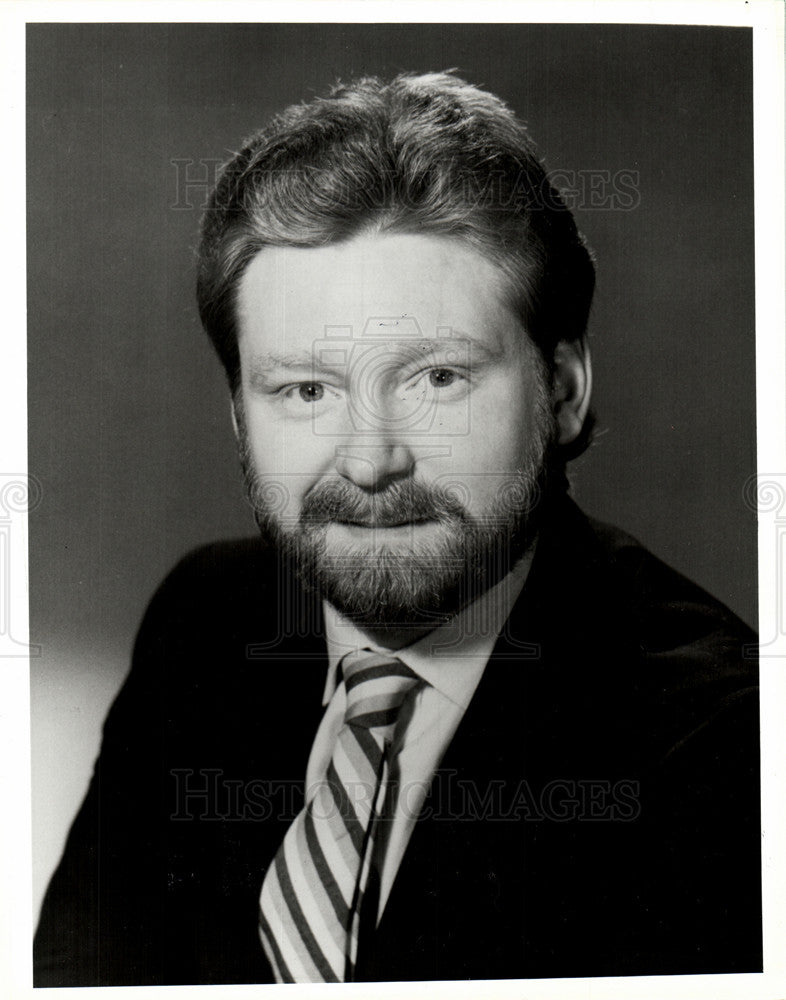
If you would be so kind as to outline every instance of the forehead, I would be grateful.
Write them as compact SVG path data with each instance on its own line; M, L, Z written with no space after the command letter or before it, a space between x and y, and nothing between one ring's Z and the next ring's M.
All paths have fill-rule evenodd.
M371 234L319 248L270 247L260 251L247 267L239 284L237 302L241 353L246 340L270 350L307 347L310 340L338 330L349 336L379 335L380 327L416 329L420 336L440 338L448 332L465 334L499 350L523 337L522 325L510 306L506 275L483 255L455 239L416 234Z

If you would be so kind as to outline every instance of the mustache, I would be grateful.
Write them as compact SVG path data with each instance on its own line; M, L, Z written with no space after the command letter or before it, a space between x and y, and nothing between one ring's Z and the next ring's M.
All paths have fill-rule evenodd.
M463 522L468 520L467 513L457 498L448 491L434 486L426 486L413 480L393 484L384 490L374 493L363 492L343 481L329 481L315 486L304 499L299 521L305 526L313 527L338 522L350 523L367 527L390 527L420 521Z

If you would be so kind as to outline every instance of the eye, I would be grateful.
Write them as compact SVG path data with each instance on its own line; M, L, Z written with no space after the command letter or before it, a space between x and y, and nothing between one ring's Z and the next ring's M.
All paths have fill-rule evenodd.
M438 401L446 404L459 401L469 392L471 385L470 372L447 366L434 367L422 370L416 374L406 391L413 391L424 399L431 399L434 403Z
M319 381L302 381L280 386L273 394L282 408L282 413L292 419L308 419L322 415L331 410L340 399L340 393L335 386Z
M436 388L443 388L452 385L458 377L457 373L450 369L444 368L432 369L428 374L430 384Z
M298 392L300 397L304 402L311 403L317 402L323 398L324 394L324 387L319 383L301 383L298 387Z

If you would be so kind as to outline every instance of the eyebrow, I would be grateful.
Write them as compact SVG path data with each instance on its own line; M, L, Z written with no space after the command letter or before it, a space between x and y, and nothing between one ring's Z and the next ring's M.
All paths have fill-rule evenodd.
M283 370L304 372L311 375L322 374L336 374L337 368L319 363L310 350L297 353L283 353L271 352L253 355L250 361L249 370L250 383L252 387L264 387L270 384L274 372Z
M269 352L262 354L256 354L252 356L251 361L252 370L262 372L275 368L291 368L314 367L317 363L312 351L303 351L296 353L285 353Z

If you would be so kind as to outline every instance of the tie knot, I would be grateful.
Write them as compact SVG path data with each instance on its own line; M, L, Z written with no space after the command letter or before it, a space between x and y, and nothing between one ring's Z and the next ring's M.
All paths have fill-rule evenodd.
M418 683L420 679L410 668L397 658L374 653L369 650L362 650L348 655L341 661L347 700L345 722L361 728L372 730L383 739L391 736L401 707L407 695Z

